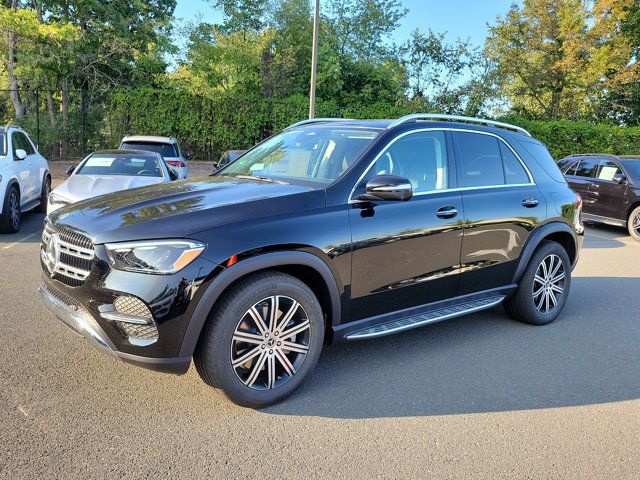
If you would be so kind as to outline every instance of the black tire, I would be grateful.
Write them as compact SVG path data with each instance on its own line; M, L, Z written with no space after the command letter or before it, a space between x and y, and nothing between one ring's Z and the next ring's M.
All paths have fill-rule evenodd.
M48 174L44 180L42 187L40 204L37 209L38 212L47 214L47 208L48 198L51 191L51 178Z
M571 263L565 249L558 243L551 241L543 241L534 253L520 280L517 291L504 302L506 312L515 320L535 325L546 325L555 320L561 312L567 300L571 284ZM553 261L553 268L560 262L564 275L561 280L544 284L537 279L545 275L538 275L544 271L542 265L544 259L546 268ZM561 277L559 272L548 280ZM554 306L552 301L551 294L556 302ZM534 294L542 289L542 293ZM557 289L561 289L563 293L559 293Z
M18 190L15 186L11 186L6 194L2 211L3 212L0 216L0 233L11 234L18 232L20 227L21 221L20 198Z
M640 241L640 205L633 210L629 216L627 225L630 236L636 241Z
M324 338L324 319L321 307L316 297L306 284L294 277L280 272L269 271L251 275L238 282L220 299L210 314L195 351L194 362L200 377L210 386L221 389L233 402L245 407L260 408L279 402L288 396L299 387L316 364L320 355ZM250 311L253 307L263 312L260 316L271 335L269 339L255 327L259 325ZM285 350L288 344L307 347L306 353ZM283 336L295 329L305 327L307 319L308 325L303 332L289 337ZM252 336L251 342L245 343L236 339L245 332ZM274 304L278 305L273 323L276 328L271 328L270 313ZM292 310L294 316L277 332L278 323L282 324ZM256 351L255 355L245 363L237 364L244 357ZM285 370L285 364L288 360L290 368L295 366L290 376ZM294 300L303 308L295 307ZM260 372L257 377L253 378L254 372ZM286 357L283 362L281 355Z

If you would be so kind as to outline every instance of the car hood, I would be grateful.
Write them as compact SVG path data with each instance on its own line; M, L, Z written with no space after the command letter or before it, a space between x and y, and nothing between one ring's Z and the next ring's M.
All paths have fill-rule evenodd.
M92 175L78 174L72 176L56 188L55 187L54 193L71 202L75 202L89 198L138 187L152 185L169 181L164 177L127 176L113 175Z
M55 226L70 228L91 237L95 244L159 238L180 238L221 225L268 216L321 207L326 203L324 190L316 190L306 186L283 184L223 177L204 177L123 191L86 200L62 208L50 214L50 220Z

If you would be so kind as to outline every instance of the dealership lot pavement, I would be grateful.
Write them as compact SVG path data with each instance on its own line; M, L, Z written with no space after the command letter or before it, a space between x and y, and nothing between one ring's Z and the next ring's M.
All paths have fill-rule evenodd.
M42 215L26 214L20 234L0 235L0 478L175 478L179 477L274 478L640 478L640 247L622 229L589 228L565 313L552 325L537 328L510 321L500 308L386 338L327 348L310 380L287 402L258 412L238 407L201 383L193 368L182 378L160 374L119 363L97 352L53 320L39 303L35 292L40 274L38 247Z

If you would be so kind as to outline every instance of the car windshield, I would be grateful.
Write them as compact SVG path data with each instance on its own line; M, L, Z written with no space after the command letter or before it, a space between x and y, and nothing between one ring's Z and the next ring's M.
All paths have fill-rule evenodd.
M176 151L175 145L170 143L150 142L130 141L126 141L121 144L121 149L138 150L148 151L158 153L164 157L177 157L178 155Z
M150 155L134 155L94 154L87 159L75 173L81 175L108 175L131 176L163 177L163 170L158 157Z
M246 153L236 161L220 171L218 175L267 177L268 178L287 180L304 180L325 183L330 183L336 179L351 166L377 136L378 131L356 128L319 127L318 125L287 130L265 141Z
M640 157L628 159L622 161L623 164L628 174L635 180L640 180Z

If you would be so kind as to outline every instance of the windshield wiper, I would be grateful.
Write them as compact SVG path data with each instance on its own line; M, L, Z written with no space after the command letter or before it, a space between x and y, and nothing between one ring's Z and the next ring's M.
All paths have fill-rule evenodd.
M236 175L232 178L237 178L251 180L257 180L266 182L271 183L275 183L287 185L290 183L284 181L278 180L276 180L272 178L264 176L250 175Z

